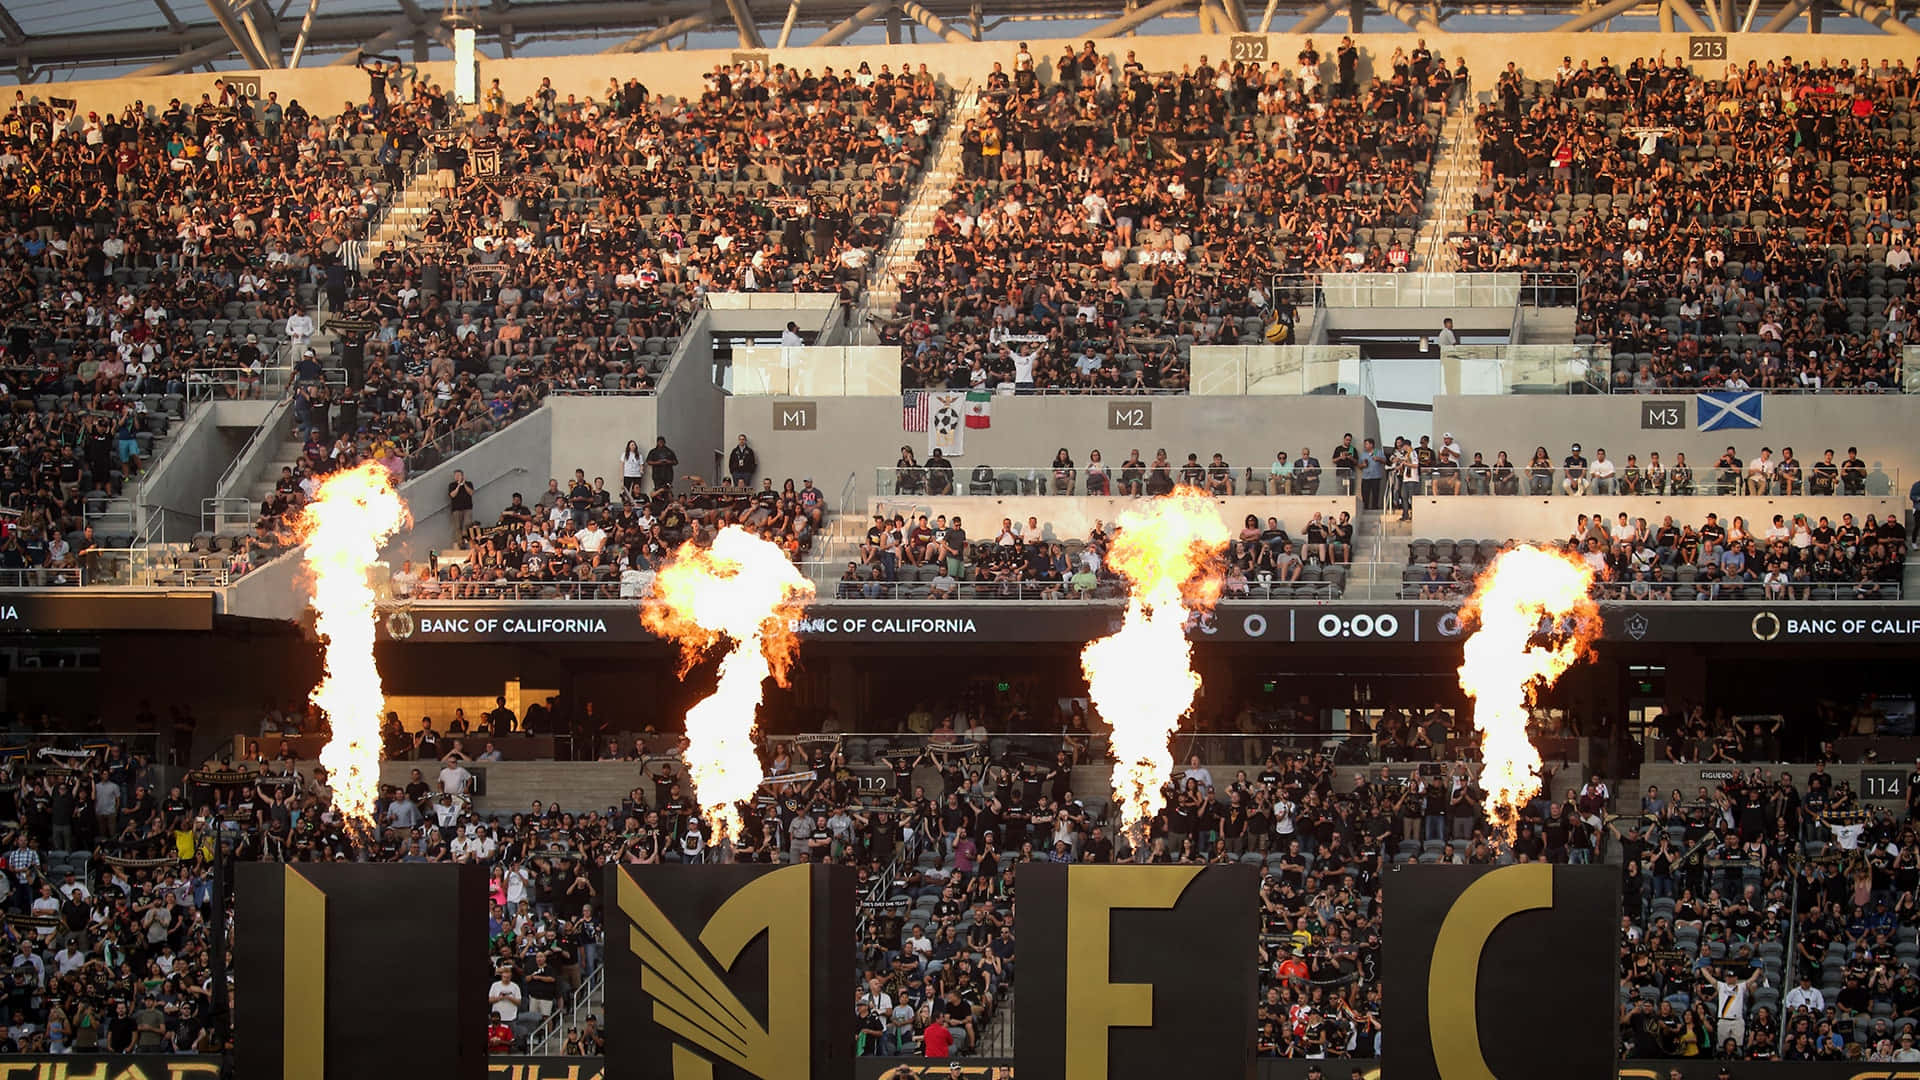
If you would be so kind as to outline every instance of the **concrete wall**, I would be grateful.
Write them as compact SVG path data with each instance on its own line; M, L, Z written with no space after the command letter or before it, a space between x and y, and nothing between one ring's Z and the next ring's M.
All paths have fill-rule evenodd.
M674 361L659 387L655 402L656 434L664 436L680 460L677 476L698 476L709 481L717 480L724 468L717 457L732 440L722 431L726 393L713 383L712 313L701 311L683 333ZM610 448L616 463L625 440ZM651 447L651 440L642 440L642 451Z
M1744 518L1750 530L1762 534L1776 512L1791 521L1794 514L1825 515L1837 526L1841 513L1853 513L1857 524L1868 514L1879 516L1903 510L1903 501L1889 497L1631 497L1591 496L1432 497L1416 499L1413 511L1413 534L1420 537L1461 539L1518 538L1558 541L1573 534L1579 514L1602 514L1610 523L1623 511L1631 518L1645 517L1650 525L1658 527L1664 515L1671 515L1677 525L1700 525L1711 512L1724 526L1736 515Z
M1291 457L1306 445L1328 466L1331 450L1348 431L1359 440L1377 432L1372 402L1354 396L1274 397L1248 398L1165 396L1140 399L1063 395L994 397L990 428L967 431L964 456L955 460L960 474L982 462L998 468L1044 468L1062 445L1081 466L1095 447L1115 470L1134 447L1148 460L1162 447L1177 464L1193 451L1204 461L1217 450L1239 471L1251 466L1261 473L1283 448ZM762 474L776 479L810 477L834 499L852 473L856 506L873 496L877 469L892 467L902 445L912 446L917 458L925 458L926 436L902 430L901 399L890 396L871 398L821 398L814 402L817 418L813 431L775 431L776 418L792 398L727 398L725 436L744 433L758 450ZM1109 430L1110 405L1143 403L1151 407L1151 426L1142 430ZM603 442L602 456L617 458L621 441ZM683 461L690 460L687 449L675 446Z
M732 437L722 435L724 392L711 383L713 361L709 313L702 310L682 334L678 351L655 396L592 395L554 397L546 407L553 415L550 453L541 459L547 472L527 489L529 500L545 488L549 476L567 482L575 468L584 469L588 477L603 476L610 489L619 487L622 474L621 454L628 439L638 442L643 454L652 448L656 435L665 436L681 462L676 476L697 475L710 480L717 476L713 455Z
M549 476L567 481L575 468L584 469L588 477L603 476L610 488L620 483L622 449L629 438L637 442L643 453L652 446L656 433L658 397L612 396L565 396L551 399L545 410L554 415L549 456L529 462L530 467L546 469L529 488L529 496L544 490ZM684 449L675 446L684 463L692 460Z
M1354 35L1366 61L1384 63L1397 47L1411 51L1420 36L1450 61L1466 58L1479 92L1491 91L1497 73L1512 60L1531 78L1549 78L1563 55L1586 59L1687 55L1687 34L1646 33L1568 34L1546 33L1440 34L1380 33ZM483 60L478 67L482 87L497 78L510 101L528 97L546 76L562 96L572 93L604 100L608 79L639 78L657 94L698 95L701 75L731 58L731 49ZM858 64L927 65L950 85L984 78L994 61L1009 63L1014 49L1009 41L956 44L833 46L765 50L771 61L817 70ZM39 101L54 93L77 100L79 112L120 108L137 99L158 110L175 96L192 103L214 86L215 74L64 82L53 88L27 86L29 96ZM322 66L256 72L262 93L276 91L282 104L296 98L315 111L334 111L342 101L362 101L368 89L365 75L349 66ZM1219 61L1229 54L1227 35L1151 34L1107 42L1104 50L1118 62L1129 49L1151 70L1177 70L1204 55ZM1727 62L1741 64L1834 49L1812 50L1798 34L1736 34L1726 37ZM1850 35L1838 53L1853 58L1911 60L1912 44L1900 36ZM1078 49L1082 38L1027 38L1045 73L1066 44ZM1275 32L1266 36L1271 57L1290 63L1304 36ZM450 61L418 65L421 76L451 88L454 78ZM1312 37L1328 60L1340 33L1331 25ZM1721 63L1701 63L1696 69L1715 76L1725 70Z
M522 492L531 503L546 486L547 476L537 471L549 459L554 423L553 409L542 408L431 470L406 480L400 488L412 517L411 527L396 535L384 552L393 564L408 559L424 562L429 551L448 548L452 543L450 512L446 492L454 471L459 470L475 485L475 522L494 522L515 491Z
M1045 540L1085 539L1095 521L1112 522L1136 502L1128 498L1011 496L1009 497L882 498L872 500L873 513L911 512L963 517L971 539L992 539L1003 517L1023 526L1030 516L1038 520ZM1268 516L1276 517L1291 534L1297 535L1316 511L1330 518L1344 510L1352 514L1357 508L1356 497L1322 496L1237 496L1214 499L1230 532L1237 533L1249 513L1257 516L1263 523Z
M219 498L251 498L251 488L264 478L261 474L271 466L292 431L291 396L274 401L254 433L248 433L249 444L245 444L234 460L231 476L226 484L214 493Z
M1626 395L1439 396L1434 401L1434 432L1453 431L1469 453L1480 451L1489 462L1503 448L1517 464L1528 460L1535 446L1544 445L1556 462L1567 454L1570 442L1580 442L1589 460L1598 446L1623 463L1628 453L1637 453L1644 465L1648 452L1658 451L1667 465L1677 450L1685 453L1698 478L1730 444L1744 461L1756 455L1762 446L1773 447L1777 459L1781 448L1789 445L1809 468L1827 447L1836 450L1836 461L1844 459L1847 446L1856 444L1871 469L1868 493L1903 495L1914 480L1920 479L1920 442L1913 437L1920 420L1920 399L1901 395L1782 394L1765 397L1762 429L1697 431L1694 395L1678 394L1648 398ZM1685 426L1683 430L1642 430L1642 404L1649 400L1677 403Z
M275 403L262 401L214 401L191 406L186 423L175 429L166 453L154 469L140 480L140 500L148 509L148 516L165 515L164 538L170 541L187 541L201 526L202 500L215 494L221 476Z

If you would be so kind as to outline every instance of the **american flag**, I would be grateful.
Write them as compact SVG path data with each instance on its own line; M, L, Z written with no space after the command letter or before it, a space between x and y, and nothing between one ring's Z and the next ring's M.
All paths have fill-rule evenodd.
M929 398L925 391L905 391L903 395L903 430L910 432L927 432L929 424Z

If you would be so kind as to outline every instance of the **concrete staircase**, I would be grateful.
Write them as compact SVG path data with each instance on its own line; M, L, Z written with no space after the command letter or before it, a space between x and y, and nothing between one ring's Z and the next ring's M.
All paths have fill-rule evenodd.
M423 170L414 174L385 207L384 216L368 237L366 249L370 257L391 248L402 248L422 238L421 228L431 212L433 200L440 196L431 170Z
M1007 986L999 1001L992 1017L980 1032L978 1046L973 1052L977 1056L1007 1058L1014 1056L1014 1007L1015 987Z
M970 88L961 91L947 117L945 128L907 204L901 214L886 249L880 254L863 306L868 317L891 318L899 298L897 277L913 267L930 234L935 214L952 198L954 187L961 175L962 132L967 121L979 117L981 108L979 92ZM851 330L857 340L866 332L866 319L858 319Z
M302 458L303 442L297 433L292 433L288 438L281 441L274 452L246 490L246 494L256 509L272 494L283 467L291 467Z
M1470 110L1462 108L1449 114L1443 126L1414 244L1414 269L1429 272L1448 272L1457 268L1457 257L1445 237L1462 230L1472 209L1474 192L1479 178L1479 141Z
M1397 514L1374 510L1361 510L1355 521L1353 566L1344 596L1348 600L1386 601L1398 598L1402 571L1405 567L1413 531L1412 523L1399 521Z

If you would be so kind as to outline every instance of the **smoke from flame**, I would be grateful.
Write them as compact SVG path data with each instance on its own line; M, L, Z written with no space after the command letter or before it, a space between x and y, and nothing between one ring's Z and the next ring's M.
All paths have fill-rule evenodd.
M1192 704L1202 680L1191 668L1191 647L1185 634L1189 613L1212 608L1222 586L1216 562L1230 537L1217 505L1201 491L1185 487L1123 513L1115 523L1118 530L1106 555L1106 565L1129 581L1130 588L1123 626L1115 634L1087 643L1081 658L1093 705L1110 727L1114 765L1112 784L1123 829L1133 829L1154 813L1173 766L1168 742Z
M738 835L740 822L736 804L753 797L762 780L762 768L752 740L764 679L771 677L784 687L797 639L788 622L801 616L815 589L778 547L737 526L719 531L710 549L685 543L658 573L641 617L649 629L681 645L683 675L724 637L729 641L720 663L716 690L687 712L684 760L712 840Z
M374 655L376 597L368 572L379 560L379 547L408 522L408 512L384 466L372 461L326 478L304 509L300 528L305 542L304 562L310 573L316 633L324 640L324 678L311 694L311 701L326 713L332 733L320 756L333 792L333 807L348 821L370 829L378 789L384 695Z
M1488 820L1510 838L1523 805L1539 790L1537 774L1542 760L1527 735L1528 709L1540 689L1551 686L1564 671L1588 654L1600 627L1598 606L1590 595L1593 571L1576 557L1533 547L1520 547L1501 553L1479 579L1476 591L1461 612L1462 620L1479 624L1464 644L1459 683L1474 700L1474 725L1479 732L1483 761L1480 783ZM1555 628L1549 636L1536 642L1544 617L1552 620Z

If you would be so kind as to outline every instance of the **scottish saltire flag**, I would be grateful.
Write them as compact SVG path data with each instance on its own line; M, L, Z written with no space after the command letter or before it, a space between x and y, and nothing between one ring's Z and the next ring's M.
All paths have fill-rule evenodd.
M1763 406L1764 396L1761 391L1701 391L1696 398L1696 429L1702 432L1727 429L1760 429L1763 425Z

